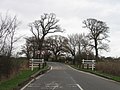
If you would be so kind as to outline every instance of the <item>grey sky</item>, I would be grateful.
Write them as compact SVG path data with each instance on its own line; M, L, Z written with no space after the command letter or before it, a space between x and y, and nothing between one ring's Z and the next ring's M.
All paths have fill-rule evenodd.
M29 36L30 34L28 23L32 22L37 19L39 19L40 15L41 15L44 13L54 13L56 14L58 19L60 19L60 23L63 28L66 29L65 36L66 34L77 33L86 32L86 30L82 28L83 24L82 25L82 21L88 18L95 18L99 20L101 20L107 23L107 24L110 28L110 36L109 40L112 41L109 43L111 48L110 52L105 52L101 53L102 55L111 56L120 56L120 47L119 49L120 41L120 24L120 10L120 0L0 0L0 11L1 13L5 13L6 11L10 11L9 12L17 15L20 21L22 21L22 24L19 30L21 34L26 34L26 36ZM27 35L26 33L27 31Z

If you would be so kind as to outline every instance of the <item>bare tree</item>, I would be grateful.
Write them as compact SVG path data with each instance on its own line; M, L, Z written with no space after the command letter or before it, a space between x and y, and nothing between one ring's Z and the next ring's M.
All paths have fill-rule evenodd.
M10 32L9 33L9 29L11 26L11 22L9 20L9 16L7 14L4 18L0 13L0 54L3 54L6 40L7 37Z
M26 42L22 47L22 49L21 54L25 54L27 58L27 60L29 60L31 56L31 54L34 53L35 53L34 42L33 44L34 38L32 37L27 37L29 38L25 38ZM33 52L31 53L31 50ZM34 49L34 50L33 51L33 49Z
M89 41L85 34L83 33L81 34L75 34L76 39L77 43L77 51L76 49L77 53L77 59L78 63L81 63L83 58L82 53L86 53L87 55L88 50L90 52L88 48L89 48Z
M47 42L49 46L48 49L49 47L49 49L53 54L55 58L53 59L57 61L58 60L58 56L59 58L62 54L63 52L64 54L64 50L65 52L64 46L66 42L66 37L64 37L59 35L56 35L48 37Z
M16 37L16 30L17 30L20 23L17 18L18 17L14 16L13 17L7 14L5 15L6 16L0 15L0 69L1 73L0 71L0 76L7 77L7 78L11 75L9 74L13 74L13 72L17 72L19 68L19 65L14 66L16 65L12 63L15 62L10 58L12 54L12 50L13 52L15 42L17 42L20 38L21 37Z
M20 38L21 37L16 38L18 37L15 38L15 33L17 29L18 25L19 27L20 22L18 21L16 16L12 17L9 17L11 16L6 14L5 19L1 14L0 21L0 52L1 54L5 54L10 57L13 49L13 44L19 40Z
M32 23L29 24L30 28L30 30L36 39L38 44L38 50L41 50L42 46L42 45L44 41L45 36L50 33L61 32L62 32L62 31L59 25L58 24L59 20L57 18L56 20L56 15L53 13L49 13L51 14L47 14L41 15L41 16L40 20L36 20Z
M82 46L82 50L81 50L83 55L81 55L82 59L88 59L86 60L90 59L94 59L94 56L92 51L93 49L93 47L91 47L91 43L92 44L88 37L88 36L83 35L83 38L81 42Z
M77 40L77 36L74 34L70 35L68 35L68 42L66 46L66 50L67 49L70 54L71 52L71 54L73 57L73 64L75 64L75 56L77 52L76 50L77 48L78 41Z
M97 60L98 58L98 53L99 49L104 50L108 51L106 50L108 50L108 45L105 43L103 42L108 41L108 39L107 41L109 30L109 26L108 28L105 22L90 18L88 19L83 21L84 26L85 24L84 28L88 28L89 32L88 36L89 38L93 43L91 46L95 49L95 56Z
M73 35L76 37L76 40L78 48L78 53L80 57L82 49L83 48L82 43L83 45L82 41L86 38L84 33L82 34L77 34Z
M16 29L17 31L19 24L20 26L20 22L18 21L16 16L14 16L11 20L11 27L9 29L9 33L7 37L8 49L8 56L10 57L12 54L13 48L14 50L13 45L22 37L20 36L21 37L16 37Z
M70 54L71 52L71 54L73 57L73 64L81 62L80 60L81 60L83 56L82 55L83 51L85 54L88 49L89 45L89 40L88 42L87 38L84 33L82 34L73 34L68 36L68 42L66 46L66 50L67 49Z

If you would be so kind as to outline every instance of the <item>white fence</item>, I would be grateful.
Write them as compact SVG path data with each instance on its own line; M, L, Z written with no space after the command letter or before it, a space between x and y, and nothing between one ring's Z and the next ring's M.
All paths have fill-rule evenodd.
M42 63L43 66L44 60L45 59L30 59L29 62L29 66L33 72L33 68L36 67L40 67Z
M95 60L83 60L85 59L82 60L83 68L91 68L93 71L95 67Z

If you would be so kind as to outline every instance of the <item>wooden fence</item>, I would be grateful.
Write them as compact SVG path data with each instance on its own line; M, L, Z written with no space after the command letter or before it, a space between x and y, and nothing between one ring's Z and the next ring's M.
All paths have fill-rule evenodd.
M93 71L95 67L95 60L83 60L85 59L82 60L83 68L91 68Z
M44 59L30 59L29 62L29 67L31 68L32 72L34 68L39 67L39 68L44 67L44 62L45 64Z

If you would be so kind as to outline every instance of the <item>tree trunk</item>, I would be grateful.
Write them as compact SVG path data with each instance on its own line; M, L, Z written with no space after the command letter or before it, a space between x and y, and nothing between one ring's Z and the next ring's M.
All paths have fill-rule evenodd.
M78 63L82 63L81 56L81 48L80 50L81 46L80 43L78 48L79 52L79 55L78 60L79 58Z
M74 66L76 61L75 60L75 55L73 55L73 64Z
M75 65L75 57L73 60L73 65Z
M57 61L57 57L59 56L55 55L55 61Z
M95 38L95 59L98 60L98 51L97 44L98 46L97 41Z

